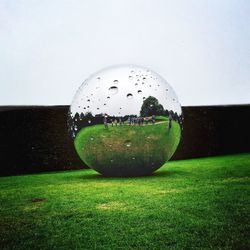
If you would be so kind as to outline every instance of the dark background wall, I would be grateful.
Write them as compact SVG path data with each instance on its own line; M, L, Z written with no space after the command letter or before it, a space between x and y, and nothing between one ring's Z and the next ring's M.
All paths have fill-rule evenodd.
M1 106L0 111L0 175L7 175L69 169L77 169L85 167L76 154L74 149L73 142L68 134L67 127L67 118L68 106ZM183 107L184 123L184 129L181 142L173 158L171 159L184 159L216 155L233 154L237 153L250 152L250 105L234 105L230 106L207 106Z

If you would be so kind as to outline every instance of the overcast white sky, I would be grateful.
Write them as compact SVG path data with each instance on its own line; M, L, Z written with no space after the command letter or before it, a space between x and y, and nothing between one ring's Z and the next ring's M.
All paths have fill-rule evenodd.
M129 63L145 66L157 72L169 82L177 94L182 105L198 105L250 103L250 0L244 0L133 0L83 0L79 1L51 0L36 1L0 0L0 105L51 105L70 104L77 89L84 79L97 70L114 64Z

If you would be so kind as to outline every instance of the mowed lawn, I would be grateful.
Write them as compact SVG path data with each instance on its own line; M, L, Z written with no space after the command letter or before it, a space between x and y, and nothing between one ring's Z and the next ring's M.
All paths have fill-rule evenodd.
M249 207L250 195L249 179L250 171L250 154L227 156L169 162L152 176L133 178L104 178L92 170L69 171L0 178L0 249L6 249L141 249L249 249L249 223L250 211Z

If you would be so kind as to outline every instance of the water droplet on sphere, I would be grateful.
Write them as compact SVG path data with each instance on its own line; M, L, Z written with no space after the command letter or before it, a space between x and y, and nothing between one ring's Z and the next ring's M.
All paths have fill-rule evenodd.
M129 141L125 141L125 146L129 148L129 146L130 148L132 144L131 141L127 140Z
M109 92L112 94L116 94L118 91L118 87L114 86L112 86L109 88Z
M133 96L130 92L128 95L127 93L127 98L130 99L134 98L133 97Z

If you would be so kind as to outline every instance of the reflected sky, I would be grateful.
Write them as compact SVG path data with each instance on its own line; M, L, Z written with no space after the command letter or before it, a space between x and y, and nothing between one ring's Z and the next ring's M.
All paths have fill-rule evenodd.
M159 102L163 106L164 110L171 110L179 115L181 114L181 106L175 93L171 86L158 74L146 68L132 65L119 65L117 66L109 67L95 73L85 80L78 90L74 98L70 108L72 118L77 113L84 113L91 112L93 116L100 114L106 114L114 116L136 115L139 116L143 101L150 96L154 96Z

